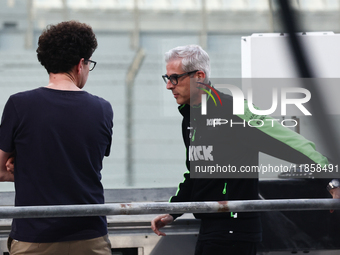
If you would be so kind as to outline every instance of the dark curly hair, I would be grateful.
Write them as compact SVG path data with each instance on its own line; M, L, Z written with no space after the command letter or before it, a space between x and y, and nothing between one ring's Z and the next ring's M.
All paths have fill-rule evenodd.
M62 22L56 25L50 25L44 30L39 38L37 51L37 56L39 61L46 69L48 73L68 73L74 66L78 64L82 57L86 60L90 58L97 47L97 41L92 29L89 25L75 21L68 21L66 22Z

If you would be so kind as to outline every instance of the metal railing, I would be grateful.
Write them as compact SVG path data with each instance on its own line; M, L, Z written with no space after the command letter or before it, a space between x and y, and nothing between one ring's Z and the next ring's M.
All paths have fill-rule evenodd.
M312 210L321 210L340 209L340 200L334 199L282 199L280 200L254 200L232 201L208 202L195 202L173 203L164 202L142 203L122 203L95 205L69 205L47 206L2 207L0 207L0 218L35 218L58 217L98 216L99 215L128 215L151 214L162 214L169 213L173 214L184 213L210 213L233 212L248 212L271 211L289 211Z

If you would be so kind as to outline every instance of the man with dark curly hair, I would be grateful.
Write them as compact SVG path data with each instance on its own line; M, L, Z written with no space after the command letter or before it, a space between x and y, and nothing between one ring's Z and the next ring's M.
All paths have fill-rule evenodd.
M97 46L97 41L91 27L85 24L74 21L70 21L48 26L39 37L37 53L38 59L46 69L49 75L49 82L47 86L19 93L11 96L5 105L0 128L0 181L15 181L16 196L15 201L15 206L61 205L84 204L104 204L103 187L101 183L102 158L109 155L111 145L113 121L113 114L110 102L81 90L86 83L89 73L95 66L96 62L90 59ZM106 217L100 216L90 217L18 219L13 220L9 243L10 254L64 254L76 255L83 254L111 254L111 246L108 237ZM10 163L14 155L14 168Z

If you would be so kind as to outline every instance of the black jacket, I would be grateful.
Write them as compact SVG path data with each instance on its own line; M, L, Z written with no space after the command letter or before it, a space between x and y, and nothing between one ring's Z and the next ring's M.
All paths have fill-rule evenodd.
M209 97L207 103L207 115L202 115L200 107L195 108L188 105L180 105L179 110L183 116L182 129L183 138L187 151L186 163L188 171L184 174L185 180L180 184L176 195L171 198L169 202L202 201L241 200L251 200L258 199L258 173L240 173L240 171L258 167L258 157L261 152L298 164L308 164L317 163L323 165L328 163L327 159L316 151L313 143L267 116L258 116L250 112L245 101L245 115L233 115L233 98L228 95L218 92L222 105L218 102L217 106ZM202 224L206 225L210 232L221 232L224 239L252 241L261 241L261 226L259 213L246 212L248 213L217 213L195 214L196 218L202 219ZM236 172L228 172L227 169L231 169ZM217 175L217 169L222 172ZM175 218L181 215L171 215ZM224 166L225 173L221 171ZM254 127L250 127L248 123Z

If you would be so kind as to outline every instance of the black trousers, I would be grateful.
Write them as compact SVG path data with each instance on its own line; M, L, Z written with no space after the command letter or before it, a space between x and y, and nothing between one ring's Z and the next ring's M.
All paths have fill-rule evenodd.
M196 246L195 255L256 255L256 243L252 242L239 241L221 240L198 240Z

